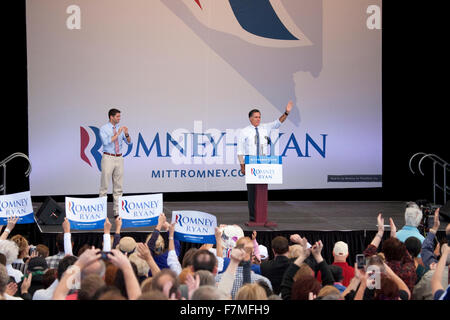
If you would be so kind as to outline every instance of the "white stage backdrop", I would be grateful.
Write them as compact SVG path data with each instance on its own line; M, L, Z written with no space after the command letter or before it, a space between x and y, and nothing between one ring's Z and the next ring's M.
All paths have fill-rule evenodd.
M134 144L125 150L124 193L245 190L245 178L240 176L236 150L236 136L239 129L249 125L248 112L255 107L261 110L263 122L270 122L280 117L290 99L295 103L293 111L277 132L272 133L273 152L283 157L283 184L269 186L277 189L381 187L382 158L381 25L381 0L76 0L28 0L27 5L27 25L29 124L29 153L33 168L30 180L32 195L94 194L99 192L101 148L99 128L108 121L107 112L113 106L121 110L121 124L128 127Z

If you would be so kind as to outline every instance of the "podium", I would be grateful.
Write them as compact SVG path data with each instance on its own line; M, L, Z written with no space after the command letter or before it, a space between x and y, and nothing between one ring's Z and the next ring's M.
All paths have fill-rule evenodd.
M268 184L282 184L282 160L281 156L245 156L245 178L246 184L255 184L255 201L254 205L255 209L255 221L249 221L244 224L251 227L255 226L276 227L277 223L268 220L268 204L267 206L268 198Z

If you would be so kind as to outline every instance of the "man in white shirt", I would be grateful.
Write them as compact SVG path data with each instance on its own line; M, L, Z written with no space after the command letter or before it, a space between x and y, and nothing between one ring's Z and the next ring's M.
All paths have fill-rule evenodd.
M67 255L69 256L64 257L59 263L57 267L57 277L51 285L46 289L40 289L35 291L33 295L32 300L52 300L54 292L60 281L65 271L77 261L77 257L76 257L72 255Z
M239 160L242 174L245 174L245 155L260 156L267 155L269 154L268 150L270 131L279 128L286 119L293 107L293 102L289 101L284 112L279 119L269 123L261 124L261 113L258 109L254 109L249 112L249 120L251 124L240 131L237 147L237 153ZM249 219L251 221L255 221L255 184L247 184L248 195Z

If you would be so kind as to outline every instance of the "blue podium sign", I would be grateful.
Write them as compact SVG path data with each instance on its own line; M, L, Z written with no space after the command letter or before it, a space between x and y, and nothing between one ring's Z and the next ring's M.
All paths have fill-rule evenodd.
M245 174L247 184L282 184L282 156L245 156Z

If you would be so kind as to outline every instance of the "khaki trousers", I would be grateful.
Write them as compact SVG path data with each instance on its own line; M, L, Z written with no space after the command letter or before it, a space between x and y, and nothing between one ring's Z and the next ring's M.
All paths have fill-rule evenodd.
M123 194L123 180L124 164L124 160L122 156L117 157L103 154L101 162L101 184L99 194L100 197L106 196L108 191L109 183L112 176L113 192L113 210L114 216L118 216L119 212L118 211L119 199Z

